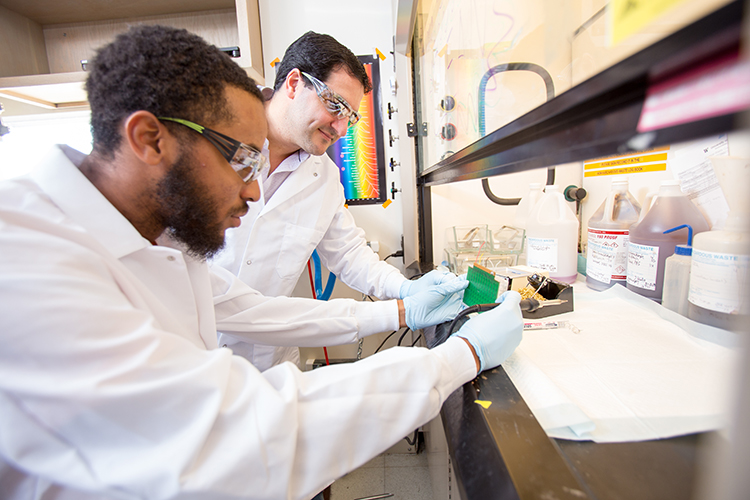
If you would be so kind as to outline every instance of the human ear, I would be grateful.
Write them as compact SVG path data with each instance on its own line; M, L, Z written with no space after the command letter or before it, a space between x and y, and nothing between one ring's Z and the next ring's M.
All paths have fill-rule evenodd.
M293 99L298 91L304 87L304 82L300 70L297 68L293 68L287 75L285 80L283 89L284 91L290 99Z
M177 141L158 118L148 111L141 110L131 114L125 119L124 132L127 143L134 155L142 162L149 165L171 164L171 160Z

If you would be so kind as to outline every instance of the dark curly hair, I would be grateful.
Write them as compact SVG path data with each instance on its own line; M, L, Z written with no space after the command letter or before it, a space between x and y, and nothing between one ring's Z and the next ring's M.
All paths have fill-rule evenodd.
M144 110L159 116L177 117L208 126L233 119L224 96L224 86L230 85L246 91L263 100L254 80L225 54L198 36L185 30L162 26L137 26L118 36L113 42L99 49L91 64L86 86L91 110L91 123L94 151L105 157L112 158L120 146L122 121L133 112ZM188 134L169 123L170 129L183 138Z
M366 94L372 90L372 85L363 65L351 51L329 35L309 31L300 37L287 48L281 62L276 65L276 75L274 85L274 90L280 90L289 72L295 68L312 75L322 81L326 80L331 72L343 68L353 77L360 81Z

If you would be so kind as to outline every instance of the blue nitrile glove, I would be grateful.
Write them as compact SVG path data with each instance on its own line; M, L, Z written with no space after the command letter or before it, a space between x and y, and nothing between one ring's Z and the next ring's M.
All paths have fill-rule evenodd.
M472 345L480 361L480 372L500 365L515 349L519 345L522 338L523 326L523 320L519 304L522 298L516 291L508 291L498 298L499 305L493 309L480 314L466 322L454 335L464 338Z
M399 298L402 299L426 290L432 286L443 284L457 278L456 275L448 271L432 270L416 280L408 280L402 283L399 293Z
M407 297L403 299L406 323L409 328L414 331L418 329L452 320L464 307L462 302L463 292L470 282L464 277L458 277L446 283L434 286L416 294Z

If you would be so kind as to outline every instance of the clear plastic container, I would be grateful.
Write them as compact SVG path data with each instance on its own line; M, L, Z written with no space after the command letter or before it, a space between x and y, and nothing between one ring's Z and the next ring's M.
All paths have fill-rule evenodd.
M495 226L489 225L488 230L491 244L490 247L492 253L502 254L511 253L520 254L524 247L525 231L523 228L511 226Z
M588 238L586 268L586 282L589 287L596 290L605 290L616 284L625 285L628 254L629 227L638 221L641 210L640 205L628 190L628 180L613 180L610 192L606 199L589 220L588 227Z
M577 275L578 220L574 212L568 205L563 195L557 186L550 185L531 211L527 223L526 233L527 239L527 265L534 268L547 270L552 278L569 283L575 282Z
M664 307L685 316L688 314L688 294L689 290L692 255L692 228L688 225L681 225L666 231L665 234L684 229L688 230L688 245L676 245L674 254L666 259L665 264L662 304Z
M469 267L474 264L478 264L492 271L496 271L517 265L518 261L518 254L513 253L505 254L496 254L484 253L480 254L474 253L460 253L453 250L446 249L447 264L452 272L459 275L467 272Z
M709 229L706 219L690 200L681 192L678 181L662 181L659 191L652 201L649 209L645 203L643 209L648 211L641 215L641 220L630 228L628 251L627 285L628 289L659 302L662 300L665 260L675 252L675 245L688 243L688 234L683 231L662 234L667 230L683 224L690 225L696 235Z
M460 252L467 252L478 251L488 252L491 250L489 241L488 228L486 224L471 226L457 226L449 227L446 231L446 245L448 249Z

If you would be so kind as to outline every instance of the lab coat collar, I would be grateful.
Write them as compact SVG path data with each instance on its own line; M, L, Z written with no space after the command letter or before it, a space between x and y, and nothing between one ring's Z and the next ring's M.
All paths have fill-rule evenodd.
M324 163L320 157L311 155L302 151L304 159L297 163L292 170L296 171L285 180L263 208L262 213L268 212L276 207L281 205L315 182L323 178L319 173Z
M56 145L32 172L30 176L62 211L75 222L81 226L111 253L117 259L151 245L134 227L101 193L81 172L78 168L87 155L65 145Z

